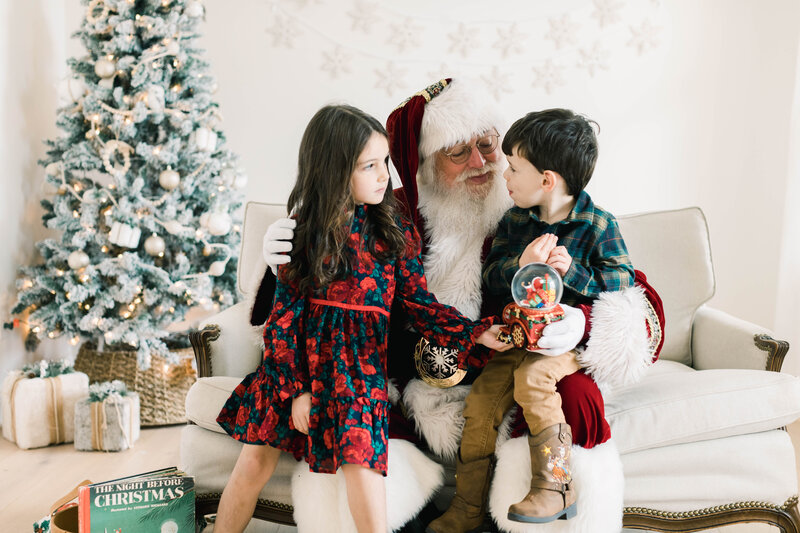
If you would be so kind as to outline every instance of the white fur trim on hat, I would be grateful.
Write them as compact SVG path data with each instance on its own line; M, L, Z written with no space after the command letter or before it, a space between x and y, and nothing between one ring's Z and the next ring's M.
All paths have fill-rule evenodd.
M498 107L492 100L492 97L480 82L460 78L454 80L438 95L425 105L420 134L419 153L422 159L439 150L469 140L474 136L494 128L502 135L506 128L506 123Z

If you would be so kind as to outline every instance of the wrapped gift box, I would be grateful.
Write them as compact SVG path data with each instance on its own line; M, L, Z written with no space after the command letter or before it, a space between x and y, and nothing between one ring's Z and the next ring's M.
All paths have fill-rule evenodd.
M13 371L8 374L3 383L2 392L3 424L2 429L3 437L15 443L22 449L27 449L68 442L72 442L74 437L74 409L76 403L88 394L88 376L80 372L73 372L51 377L30 377L22 371Z
M126 396L110 396L101 401L93 401L88 397L81 400L76 404L74 418L75 434L74 443L76 450L87 451L93 450L114 451L120 451L130 448L140 435L140 402L138 394L129 392Z

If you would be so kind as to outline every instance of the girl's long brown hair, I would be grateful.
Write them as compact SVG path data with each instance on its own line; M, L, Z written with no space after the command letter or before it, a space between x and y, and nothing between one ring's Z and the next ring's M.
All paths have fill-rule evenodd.
M287 207L297 220L290 261L284 269L288 279L298 280L300 291L305 292L316 286L324 287L333 281L344 278L352 272L354 257L347 253L346 243L351 231L355 207L350 184L359 156L374 132L388 137L386 130L375 118L354 107L347 105L331 105L322 108L312 118L305 130L299 149L297 181L289 197ZM395 258L401 255L405 248L404 236L397 224L396 205L390 179L383 200L380 204L369 206L363 232L367 237L366 245L369 251L379 259ZM375 245L380 240L386 251L378 252Z

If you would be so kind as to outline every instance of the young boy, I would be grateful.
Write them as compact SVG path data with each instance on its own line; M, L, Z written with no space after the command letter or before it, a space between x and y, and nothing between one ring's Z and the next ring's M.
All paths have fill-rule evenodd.
M615 219L611 214L594 205L584 189L592 176L598 152L597 141L590 121L568 110L552 109L528 114L511 126L501 145L510 165L504 173L509 193L515 204L501 220L483 269L483 280L489 292L511 301L511 281L518 269L532 262L547 263L558 271L564 282L562 302L572 305L588 302L604 291L619 290L634 284L634 272ZM459 512L459 482L468 483L469 465L489 458L493 451L497 428L505 412L512 406L511 397L520 405L530 430L529 442L532 474L530 491L522 501L509 507L508 519L522 522L547 522L576 515L575 495L571 488L570 452L572 441L571 428L566 424L556 384L560 379L581 369L573 351L563 354L542 354L519 349L498 354L490 360L472 386L464 411L465 422L456 470L464 480L457 479L456 497L446 513L430 525L428 532L467 531L463 510Z

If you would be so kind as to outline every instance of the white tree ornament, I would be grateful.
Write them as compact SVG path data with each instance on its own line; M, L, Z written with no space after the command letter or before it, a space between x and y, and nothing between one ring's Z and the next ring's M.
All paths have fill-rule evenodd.
M69 254L68 260L68 264L70 268L74 270L78 270L85 267L89 265L90 259L88 255L84 251L80 250L76 250Z
M169 168L159 173L159 182L160 186L166 190L170 191L178 187L180 183L180 174L170 168Z
M153 234L145 240L144 245L145 250L149 255L154 256L158 256L162 254L165 250L165 243L164 239L155 234Z
M67 105L79 102L88 92L88 87L83 79L74 77L69 77L59 82L58 93L58 98L59 106Z
M109 78L113 76L116 70L116 66L115 63L107 58L104 57L97 60L95 64L94 70L98 77L103 78Z
M232 226L232 218L226 213L213 213L208 216L207 225L208 232L212 235L216 236L220 236L228 234Z
M125 248L137 248L141 234L140 228L131 226L120 222L114 222L109 233L108 240L112 243Z
M205 127L200 127L193 134L194 143L200 151L212 152L215 150L217 142L217 134L210 129Z

